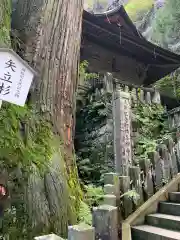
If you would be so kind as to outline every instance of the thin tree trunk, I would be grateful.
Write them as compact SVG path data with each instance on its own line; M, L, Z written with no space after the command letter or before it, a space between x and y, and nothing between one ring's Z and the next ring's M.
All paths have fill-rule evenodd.
M81 35L81 26L82 18L83 0L30 0L32 1L17 0L16 10L14 13L13 22L14 26L20 33L25 45L25 59L35 68L39 75L34 82L33 87L32 100L36 103L36 107L40 113L43 113L47 119L51 121L53 125L53 129L58 133L65 144L66 148L71 155L73 146L72 141L72 132L73 104L77 78L77 73L79 54Z

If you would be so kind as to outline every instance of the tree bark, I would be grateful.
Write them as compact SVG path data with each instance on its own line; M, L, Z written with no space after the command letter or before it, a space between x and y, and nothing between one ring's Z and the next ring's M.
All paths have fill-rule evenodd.
M66 147L66 153L70 153L67 156L71 155L73 147L72 140L72 131L74 96L77 83L77 74L79 54L80 49L83 0L17 0L15 7L16 9L13 14L13 27L20 32L20 36L24 43L25 58L37 72L38 74L33 84L32 93L32 100L36 105L36 109L48 119L52 122L53 128L60 136Z
M0 5L0 47L6 47L10 46L10 1L8 0L1 0Z
M43 115L47 120L51 122L55 133L58 134L63 141L65 146L65 158L67 167L73 165L73 144L72 137L74 105L75 101L75 93L78 75L78 64L80 48L82 18L83 4L83 0L13 0L14 3L13 8L12 26L18 36L23 44L23 51L21 55L37 72L37 76L35 79L31 89L31 96L32 102L38 114ZM33 233L28 232L30 238L43 232L53 232L59 235L65 234L68 224L75 224L76 219L74 215L75 211L71 198L71 194L67 181L67 177L63 168L63 162L64 156L58 155L50 159L48 168L46 173L42 176L37 166L32 165L33 171L28 178L28 182L25 187L24 202L26 207L28 223Z

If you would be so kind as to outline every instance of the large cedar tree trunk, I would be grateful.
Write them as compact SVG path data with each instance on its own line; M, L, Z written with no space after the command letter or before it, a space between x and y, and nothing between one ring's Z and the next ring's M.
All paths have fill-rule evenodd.
M15 6L15 10L13 14L13 28L19 31L20 37L24 41L25 58L30 64L37 71L38 75L34 82L32 92L32 99L36 106L39 112L44 114L47 119L51 121L54 131L59 134L65 145L67 156L71 156L73 147L72 140L73 115L74 101L75 103L74 95L77 83L77 75L78 65L81 34L82 12L83 6L83 0L17 0ZM67 160L67 165L71 164L71 160Z
M64 143L67 157L65 158L67 166L72 165L73 161L72 153L73 149L72 133L74 108L75 102L75 93L78 75L78 69L79 53L81 37L81 31L83 4L83 0L13 0L13 8L12 25L15 35L18 35L21 40L21 46L24 50L19 53L37 72L37 76L33 84L31 91L31 99L37 111L37 114L43 115L46 119L52 123L53 131L60 136ZM32 171L25 186L24 202L26 207L28 221L30 222L30 227L33 231L29 238L42 234L42 232L53 232L59 234L65 234L68 224L74 224L73 206L69 203L72 201L71 194L67 185L66 178L63 168L63 164L61 160L64 156L55 155L49 163L49 167L44 175L40 172L37 166L32 166Z

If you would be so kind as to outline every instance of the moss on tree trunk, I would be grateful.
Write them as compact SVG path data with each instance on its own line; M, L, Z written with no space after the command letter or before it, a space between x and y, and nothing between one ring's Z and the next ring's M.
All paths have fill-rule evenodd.
M20 36L25 44L25 59L35 68L39 75L34 82L32 90L32 101L36 104L36 108L46 119L52 123L53 129L61 138L64 144L67 156L66 158L67 166L72 165L72 154L73 146L72 137L74 105L74 94L76 89L78 64L81 36L83 1L81 0L50 0L52 1L38 0L31 1L17 0L17 9L14 13L13 24L15 29L19 30Z
M0 5L0 47L10 46L10 27L11 19L10 21L11 7L10 0L1 0Z
M19 1L15 19L13 19L13 23L22 24L22 27L17 27L24 43L24 53L23 57L37 70L38 75L31 90L33 107L20 108L9 104L4 104L1 110L0 121L0 131L4 141L0 141L0 161L9 172L9 181L11 184L11 208L5 215L5 220L3 229L3 233L8 236L8 240L32 239L34 236L52 232L62 236L66 235L68 224L74 224L77 219L78 210L81 197L81 192L78 181L77 172L73 157L72 126L74 93L75 93L80 42L82 9L82 0L48 1L38 0L36 6L35 1ZM0 30L0 47L5 46L10 46L10 3L6 0L0 1L0 23L2 23ZM65 164L70 166L68 176L66 169ZM21 17L25 17L28 21L22 21Z

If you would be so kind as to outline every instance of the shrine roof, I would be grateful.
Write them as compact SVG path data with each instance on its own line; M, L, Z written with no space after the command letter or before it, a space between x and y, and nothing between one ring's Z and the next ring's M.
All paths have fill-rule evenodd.
M136 62L142 62L145 66L142 72L145 72L145 78L142 85L150 85L179 68L180 66L180 55L178 55L162 48L152 43L147 41L138 31L128 16L122 5L114 10L109 11L101 14L92 14L84 10L83 17L83 35L89 40L104 48L109 50L117 54L126 56L132 59ZM118 26L119 20L122 27Z
M123 29L123 30L128 32L136 36L143 36L138 31L130 18L122 5L119 6L111 10L109 10L103 13L95 14L94 15L100 19L104 20L104 22L117 25Z

